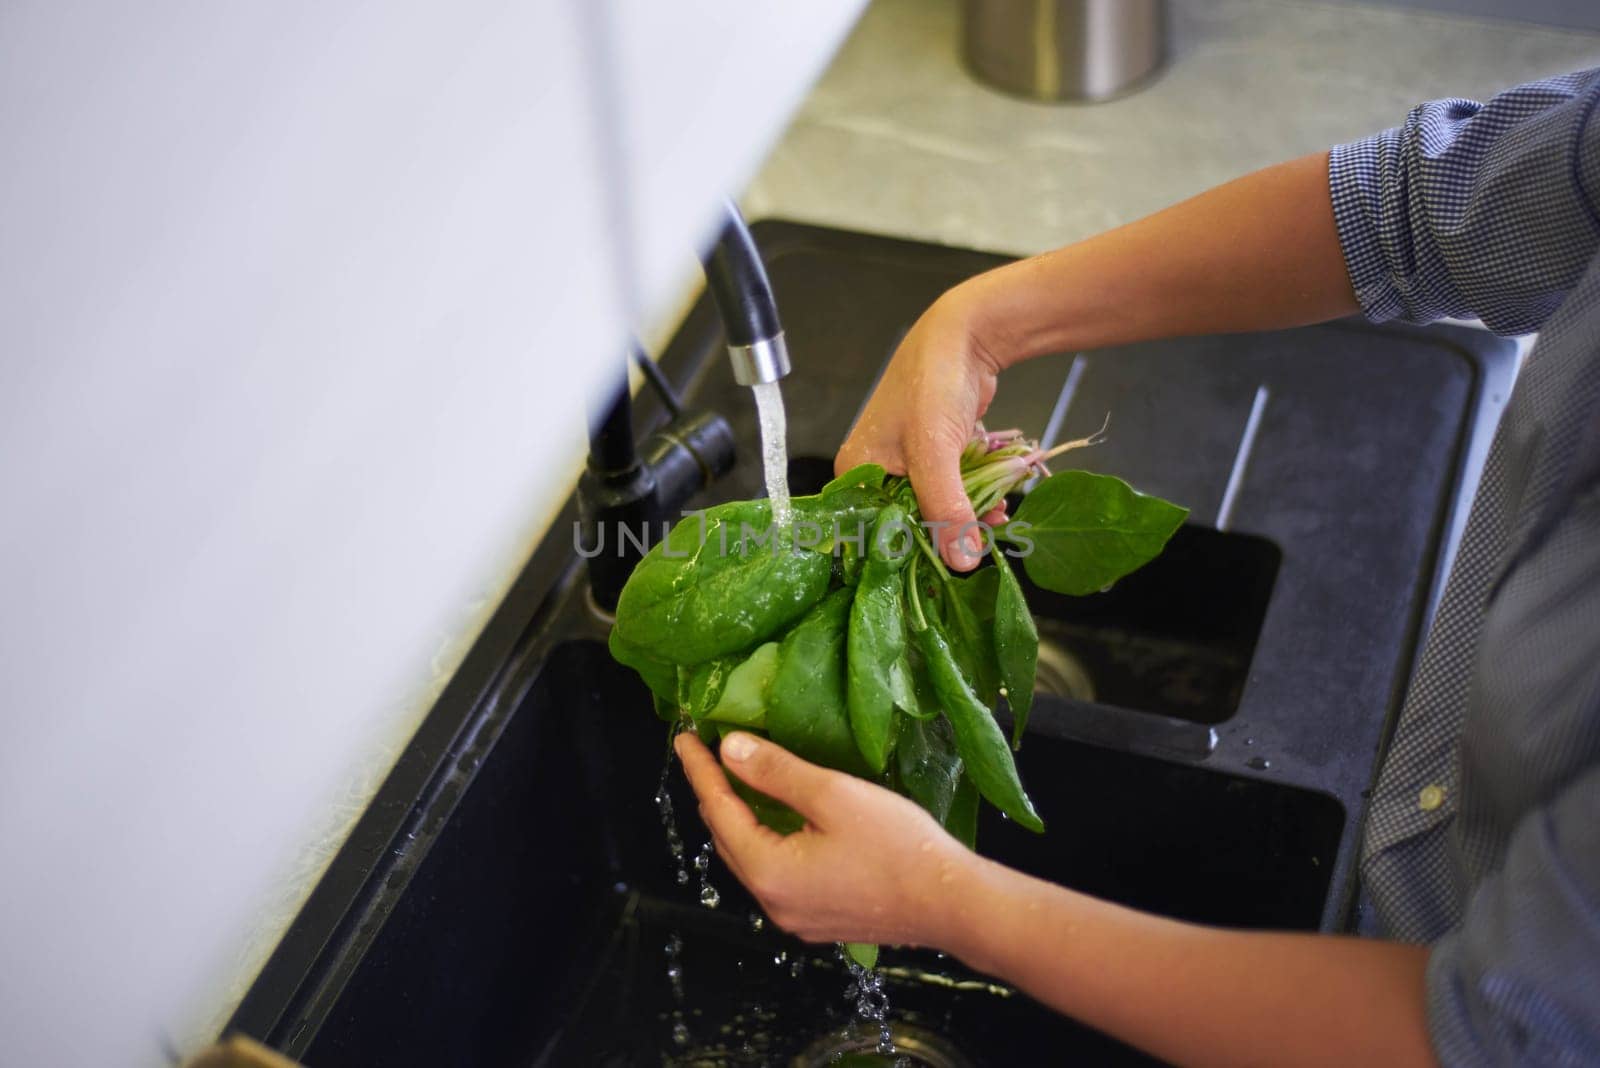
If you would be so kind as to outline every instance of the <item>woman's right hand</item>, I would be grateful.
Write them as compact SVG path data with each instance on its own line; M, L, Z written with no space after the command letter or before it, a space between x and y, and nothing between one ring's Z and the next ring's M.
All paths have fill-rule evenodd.
M903 339L861 415L836 456L836 474L867 461L881 464L890 474L911 476L923 522L939 525L931 530L945 563L959 571L971 570L983 557L983 544L960 475L960 454L995 395L1000 366L991 330L985 326L973 285L968 282L945 293L923 313ZM985 517L990 523L1003 517L1001 512Z

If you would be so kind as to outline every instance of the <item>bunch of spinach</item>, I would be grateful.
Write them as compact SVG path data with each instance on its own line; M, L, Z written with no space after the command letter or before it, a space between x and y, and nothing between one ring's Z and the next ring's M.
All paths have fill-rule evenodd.
M655 695L658 714L714 738L737 728L762 733L807 760L876 781L909 796L970 847L974 845L980 796L1031 831L1044 829L1015 768L1011 747L1020 747L1032 700L1039 637L1010 560L1016 559L1038 587L1073 596L1100 591L1159 554L1188 510L1137 491L1113 477L1077 470L1051 475L1045 462L1062 451L1098 441L1098 435L1045 452L1017 431L985 432L980 426L963 453L960 470L976 515L986 515L1030 479L1039 479L1010 520L986 531L992 564L960 577L945 568L919 515L910 481L869 463L847 471L813 496L794 499L791 525L774 531L767 500L734 501L685 518L639 563L620 597L609 645L616 660L637 670ZM803 822L796 813L735 783L763 821L787 834ZM1009 745L991 711L1005 695L1014 721Z

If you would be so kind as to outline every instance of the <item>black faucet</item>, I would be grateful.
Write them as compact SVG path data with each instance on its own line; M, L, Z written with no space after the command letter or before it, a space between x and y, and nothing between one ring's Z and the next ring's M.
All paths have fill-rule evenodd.
M589 461L579 483L580 543L588 559L590 590L596 607L610 613L635 564L677 517L680 509L692 496L731 469L736 457L733 433L725 418L713 412L685 413L664 379L651 375L672 417L667 426L636 448L626 360L619 360L614 380L591 419ZM773 293L756 245L737 207L728 201L720 234L703 261L708 289L720 314L736 382L747 386L775 382L789 372L790 364Z

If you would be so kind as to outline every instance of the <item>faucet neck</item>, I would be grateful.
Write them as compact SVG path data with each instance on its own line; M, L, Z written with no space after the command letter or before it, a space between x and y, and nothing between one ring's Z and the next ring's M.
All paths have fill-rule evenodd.
M790 364L772 288L753 238L736 206L729 200L724 207L724 221L717 240L704 260L708 289L717 307L723 324L736 381L745 386L774 382L789 372Z

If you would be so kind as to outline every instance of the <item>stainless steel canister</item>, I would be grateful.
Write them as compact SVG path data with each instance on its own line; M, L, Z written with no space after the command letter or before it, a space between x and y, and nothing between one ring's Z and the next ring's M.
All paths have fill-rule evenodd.
M964 0L964 52L967 64L979 79L1012 93L1047 101L1095 101L1118 95L1158 70L1166 55L1166 0Z

